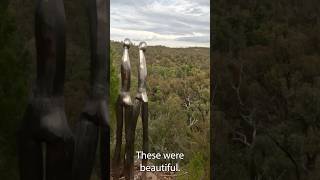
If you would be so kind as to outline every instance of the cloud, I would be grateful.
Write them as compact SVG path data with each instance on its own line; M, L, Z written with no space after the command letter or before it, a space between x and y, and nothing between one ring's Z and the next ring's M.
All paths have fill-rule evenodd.
M209 39L210 30L209 26L210 16L210 10L209 6L210 0L199 0L195 1L191 0L141 0L137 1L133 0L111 0L111 40L122 40L127 37L135 41L133 42L143 40L148 41L148 44L162 43L159 45L174 46L209 46Z
M184 37L176 38L177 41L188 41L200 43L209 43L210 37L208 36L190 36L188 37Z

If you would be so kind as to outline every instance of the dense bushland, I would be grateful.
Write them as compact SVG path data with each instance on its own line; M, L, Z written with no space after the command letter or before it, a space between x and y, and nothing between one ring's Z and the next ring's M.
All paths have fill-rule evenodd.
M213 23L212 71L213 83L212 88L213 98L214 169L216 179L236 179L240 180L275 179L293 180L298 179L319 179L320 127L320 105L320 88L319 84L320 70L320 20L319 1L309 0L304 1L286 0L264 0L260 1L252 0L248 1L234 0L215 0L211 22Z

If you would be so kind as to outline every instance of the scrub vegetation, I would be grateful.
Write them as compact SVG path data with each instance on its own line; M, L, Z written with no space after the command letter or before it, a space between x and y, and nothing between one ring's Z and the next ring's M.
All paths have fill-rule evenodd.
M212 32L213 36L212 57L212 83L213 110L212 117L214 129L212 129L214 140L213 148L214 158L214 174L216 179L259 180L267 179L274 180L278 179L285 180L315 180L320 179L320 163L319 158L320 146L320 70L320 2L313 0L298 1L292 0L252 0L248 1L234 0L214 0L213 11L211 22L213 26Z

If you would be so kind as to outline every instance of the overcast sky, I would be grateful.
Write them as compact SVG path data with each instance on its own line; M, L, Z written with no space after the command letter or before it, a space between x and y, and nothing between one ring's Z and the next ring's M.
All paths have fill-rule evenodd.
M187 47L194 46L209 47L210 42L210 0L111 0L111 7L110 5L111 13L111 40L121 41L125 38L130 38L133 43L137 44L141 41L146 41L148 45L162 45L172 47Z

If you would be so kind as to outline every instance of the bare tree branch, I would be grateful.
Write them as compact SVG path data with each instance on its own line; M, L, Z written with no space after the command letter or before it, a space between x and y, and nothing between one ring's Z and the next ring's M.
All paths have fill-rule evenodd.
M245 134L238 132L236 132L234 133L240 137L236 137L232 138L234 140L240 142L245 145L249 147L252 145L247 141L247 139L246 135L243 135Z
M232 85L230 86L235 90L239 103L239 104L243 106L244 104L241 98L240 93L240 89L242 81L243 68L243 64L241 64L240 69L240 71L238 79L238 83L236 86L235 83Z

